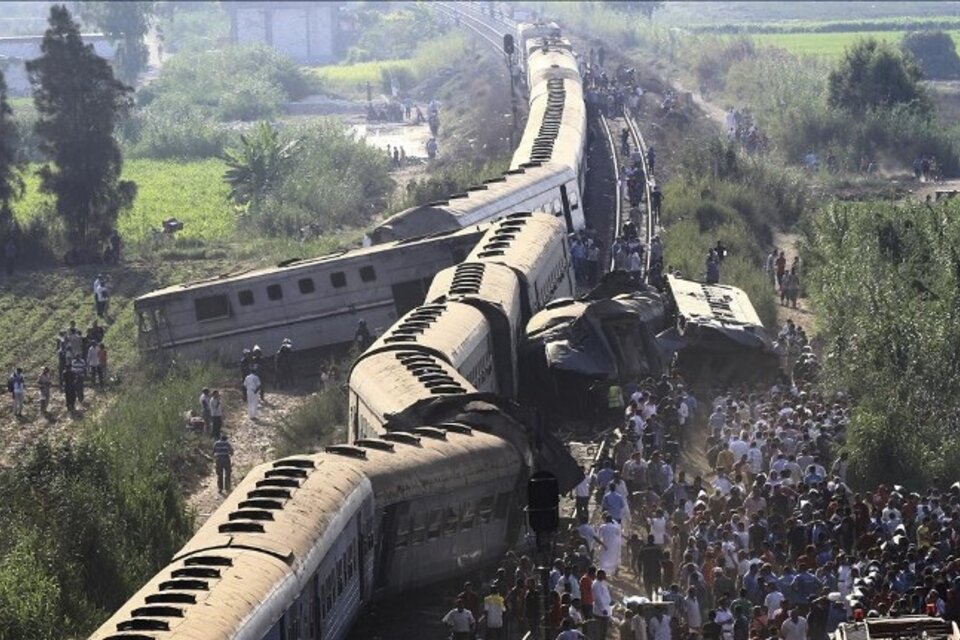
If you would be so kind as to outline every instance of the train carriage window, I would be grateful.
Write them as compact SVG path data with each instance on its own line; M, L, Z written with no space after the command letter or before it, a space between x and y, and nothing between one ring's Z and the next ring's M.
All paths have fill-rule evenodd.
M376 280L376 273L373 266L363 266L359 271L360 276L362 282L371 282Z
M331 284L334 288L341 288L347 285L345 272L335 272L330 274L330 278Z
M511 492L503 492L498 495L496 501L494 517L499 520L505 519L507 518L511 497Z
M412 521L412 517L399 517L397 520L397 527L395 539L395 546L399 548L402 547L406 547L409 543Z
M306 295L311 294L315 292L315 284L312 278L303 278L298 280L298 287L301 294Z
M350 543L346 559L346 567L347 579L348 581L353 578L355 571L355 562L357 541L354 540Z
M226 318L230 316L230 306L228 298L226 294L221 294L194 299L196 318L198 322Z
M462 504L461 530L468 530L473 527L476 513L475 510L475 505L470 500Z
M335 589L334 579L335 580L332 570L325 582L325 596L324 600L325 604L325 615L330 612L333 608Z
M414 514L413 518L413 522L410 540L410 544L413 545L423 543L426 529L426 522L425 513L419 512Z
M442 517L442 512L439 508L430 512L428 520L427 535L427 539L436 539L440 537L443 522Z
M488 497L485 497L480 500L478 506L478 513L482 523L487 523L491 521L494 508L494 499L493 495Z
M338 598L341 595L344 589L344 566L343 557L337 559L336 566L336 594Z
M250 306L255 303L255 299L252 290L242 290L238 292L238 301L241 306Z
M554 214L559 215L563 213L562 205L560 200L554 200L551 208Z
M444 535L451 535L456 533L459 523L459 513L456 507L447 507L445 510L445 516Z
M283 292L282 288L280 284L272 284L267 287L267 296L270 301L275 301L283 299Z

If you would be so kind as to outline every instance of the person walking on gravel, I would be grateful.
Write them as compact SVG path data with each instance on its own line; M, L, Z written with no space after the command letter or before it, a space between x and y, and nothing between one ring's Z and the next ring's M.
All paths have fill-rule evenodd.
M231 457L233 453L232 447L228 441L226 434L221 434L220 438L215 442L213 451L217 480L218 492L222 493L231 489L231 476L232 468ZM252 397L256 397L254 393Z
M252 420L256 420L259 400L259 395L261 387L261 381L256 372L251 371L246 377L243 382L243 386L246 392L246 396L248 413L248 417Z
M44 367L37 380L37 385L39 393L40 414L46 416L48 411L52 381L49 367Z
M22 368L18 367L10 377L8 384L8 391L11 393L13 413L17 418L22 417L22 412L25 394L25 380L23 375Z

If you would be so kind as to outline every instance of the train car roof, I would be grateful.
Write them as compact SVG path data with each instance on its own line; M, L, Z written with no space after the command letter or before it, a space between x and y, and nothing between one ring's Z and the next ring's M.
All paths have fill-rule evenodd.
M279 618L285 607L270 607L267 601L280 589L297 595L312 575L300 569L310 556L317 565L322 558L309 555L332 545L349 518L375 489L378 504L444 493L505 476L518 476L525 455L503 438L461 425L416 429L394 440L361 440L357 446L335 445L323 453L281 459L254 468L167 566L151 579L90 637L94 640L131 640L180 638L194 640L220 640L235 637L259 608L267 618L267 625ZM287 485L276 484L278 480L290 480ZM284 477L276 472L292 472Z
M434 351L437 355L442 354L448 355L456 362L460 361L467 349L471 349L476 338L482 335L486 320L482 312L472 306L454 301L447 301L439 303L429 303L411 310L388 329L364 352L360 359L381 351L400 348L421 348Z
M709 284L683 279L668 274L668 283L677 307L678 314L688 319L703 322L711 321L721 325L740 326L750 325L764 327L746 293L741 289L727 285Z
M549 238L559 236L566 237L566 227L563 220L550 214L533 212L513 214L495 222L467 257L465 261L483 261L502 262L529 274L548 243Z
M379 416L383 416L388 424L391 417L402 413L418 403L440 398L473 394L476 390L456 369L441 359L418 350L398 350L372 354L358 361L350 373L350 386L362 399L367 408Z
M414 237L438 231L447 232L461 228L459 221L445 206L446 201L440 201L433 204L415 207L401 211L388 218L378 225L371 234L376 240L381 241Z
M399 248L409 248L413 251L417 247L458 236L468 237L473 234L480 235L484 229L478 229L474 227L463 228L457 223L455 227L430 230L397 241L328 254L312 258L290 260L276 266L240 271L169 286L147 293L135 299L137 303L145 302L173 294L179 294L188 290L237 282L244 282L256 277L275 277L279 274L290 273L313 268L317 265L343 259L368 257L374 259L377 254Z
M494 263L465 261L455 266L442 270L435 275L427 294L426 300L431 303L441 299L473 298L490 301L500 304L509 313L519 313L520 297L516 274L507 266Z
M530 99L530 122L541 122L543 126L527 127L512 157L511 167L515 168L533 161L547 162L556 161L568 166L579 166L583 142L586 135L586 108L579 85L571 81L553 80L541 84L544 88L543 95Z

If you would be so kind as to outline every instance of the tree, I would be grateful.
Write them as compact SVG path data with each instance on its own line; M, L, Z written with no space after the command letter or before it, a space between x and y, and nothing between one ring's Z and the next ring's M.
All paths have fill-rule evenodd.
M901 50L912 57L918 64L926 78L933 79L954 79L960 77L960 62L953 39L946 33L942 31L921 31L906 34L901 43Z
M251 135L241 134L239 147L226 150L224 156L229 168L224 175L224 180L232 187L227 197L238 205L248 207L255 215L260 213L263 200L281 181L298 145L298 140L286 142L282 141L277 130L264 120L257 125Z
M638 13L651 20L654 12L662 7L665 3L661 1L645 0L633 0L625 2L619 1L612 3L614 8L631 12Z
M921 85L922 73L912 59L904 56L891 45L872 38L859 40L844 52L843 57L836 68L828 76L828 100L831 105L859 115L873 109L907 105L924 113L931 113L932 103Z
M12 201L22 196L24 189L24 183L21 176L22 166L18 151L18 135L16 126L12 118L12 112L7 99L7 87L3 73L0 70L0 233L7 231L13 220L11 205Z
M27 69L34 91L34 101L39 114L35 127L41 151L53 162L39 169L42 192L56 195L56 212L64 221L69 242L73 248L85 253L98 253L99 244L114 228L119 212L132 204L136 194L136 183L120 180L123 159L114 132L118 119L125 115L131 105L131 89L116 79L110 65L81 40L78 26L64 6L56 5L51 8L48 28L42 42L42 57L27 62Z
M116 65L121 79L130 86L135 86L138 76L146 67L149 57L149 52L144 38L149 31L151 21L156 12L156 3L147 1L125 1L78 2L81 18L96 25L116 47Z

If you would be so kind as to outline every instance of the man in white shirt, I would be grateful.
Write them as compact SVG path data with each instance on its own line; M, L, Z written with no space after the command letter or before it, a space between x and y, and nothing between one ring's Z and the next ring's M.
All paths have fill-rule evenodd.
M772 620L775 618L776 614L784 600L785 596L781 593L777 587L776 582L767 582L767 594L764 600L764 606L766 607L768 619Z
M606 579L606 572L602 569L597 571L596 578L593 583L591 588L594 601L593 606L593 614L596 625L596 638L606 638L611 612L612 599L609 586Z
M596 481L593 473L588 471L581 465L581 470L584 475L583 480L574 488L575 508L575 515L579 520L580 516L589 517L589 500Z
M791 610L789 618L782 623L780 631L780 637L784 640L806 640L808 627L806 618L799 615L799 609L795 607Z
M649 622L650 633L649 636L650 640L671 640L671 617L664 612L663 608L658 607L654 616L652 616Z
M255 372L250 372L243 381L243 385L247 393L248 417L252 420L256 420L259 398L259 391L261 387L261 381Z
M464 603L462 599L457 599L456 608L451 610L444 616L442 620L452 631L452 638L455 640L470 640L475 623L473 615L470 611L464 608Z
M744 434L742 431L739 436L735 436L729 443L728 448L734 455L734 459L739 462L743 457L748 455L749 446L743 438Z

